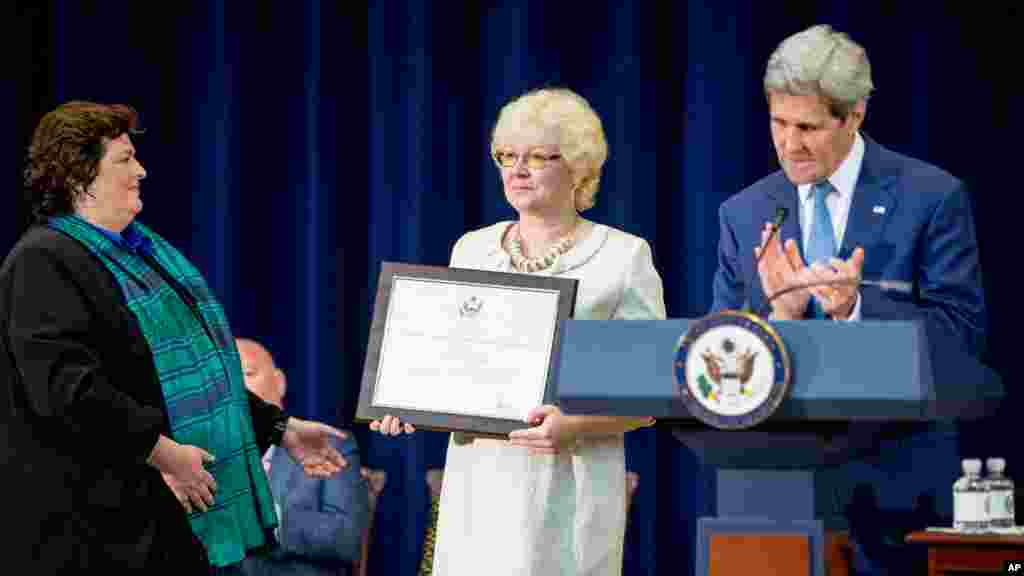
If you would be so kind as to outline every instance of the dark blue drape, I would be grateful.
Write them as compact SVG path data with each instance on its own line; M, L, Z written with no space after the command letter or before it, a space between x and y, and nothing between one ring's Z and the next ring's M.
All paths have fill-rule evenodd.
M596 206L584 216L648 238L665 285L669 316L692 317L707 311L716 256L718 203L776 167L761 84L764 62L779 40L814 23L829 22L867 46L878 90L870 102L865 131L895 150L940 164L972 187L992 326L992 361L1007 375L1012 397L999 417L963 429L946 450L907 443L888 445L877 460L850 466L850 473L874 484L882 508L909 509L922 492L930 492L946 515L959 455L1008 457L1010 474L1023 462L1009 423L1020 403L1010 371L1011 335L1012 224L1022 100L1012 88L1014 8L929 6L927 13L909 3L785 2L608 2L583 5L521 0L503 3L394 1L352 6L307 0L289 3L196 2L162 5L122 2L17 2L4 8L13 44L0 82L5 109L0 168L12 193L0 218L0 240L8 248L23 228L27 210L20 198L20 173L31 130L43 112L70 98L129 103L139 110L148 132L136 141L147 171L142 218L197 262L226 308L237 334L265 341L289 377L288 406L295 414L350 426L356 403L377 276L382 260L444 265L455 240L466 230L511 217L488 153L489 134L501 104L527 90L544 85L566 85L588 98L603 119L611 151ZM712 511L710 474L662 428L629 434L627 464L641 476L627 539L626 574L687 573L692 560L694 517ZM418 566L427 507L426 469L443 466L445 435L431 432L395 439L367 434L364 425L354 425L368 463L390 475L379 506L370 571L379 574L414 574Z

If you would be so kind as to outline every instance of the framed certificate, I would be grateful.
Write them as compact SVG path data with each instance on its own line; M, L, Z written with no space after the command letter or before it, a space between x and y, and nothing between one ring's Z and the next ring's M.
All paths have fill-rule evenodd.
M555 401L555 385L561 320L571 318L579 280L521 274L384 262L380 274L356 417L360 421L376 420L390 414L421 428L499 436L526 426L525 417L531 408Z

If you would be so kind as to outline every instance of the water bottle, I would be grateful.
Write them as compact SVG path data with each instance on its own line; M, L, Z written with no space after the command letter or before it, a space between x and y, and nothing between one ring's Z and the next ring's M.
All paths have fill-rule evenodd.
M989 494L989 513L990 525L995 528L1010 528L1015 526L1014 497L1014 483L1005 474L1006 459L1000 458L990 458L985 462L988 473L986 480Z
M963 476L956 481L953 486L954 516L954 529L964 532L984 532L988 527L988 495L986 481L981 478L981 459L964 459L962 463Z

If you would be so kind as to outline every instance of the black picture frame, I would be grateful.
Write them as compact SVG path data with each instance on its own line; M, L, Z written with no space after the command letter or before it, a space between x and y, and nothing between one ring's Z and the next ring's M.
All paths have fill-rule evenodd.
M374 405L373 400L377 383L387 319L395 277L412 279L515 289L539 289L557 292L557 310L543 399L543 404L554 404L556 400L556 383L562 326L562 321L572 318L579 281L575 279L514 273L389 262L382 262L378 283L355 421L366 422L382 419L387 413L421 429L469 433L484 436L506 436L509 432L526 427L526 423L521 420Z

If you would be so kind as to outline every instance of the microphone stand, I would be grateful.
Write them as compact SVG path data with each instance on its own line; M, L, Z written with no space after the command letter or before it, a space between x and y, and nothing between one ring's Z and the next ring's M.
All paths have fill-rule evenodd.
M913 291L911 284L907 282L880 280L867 280L859 278L855 278L824 280L795 284L787 287L767 297L757 315L762 317L770 308L771 303L778 298L787 294L800 290L822 286L835 286L839 285L866 286L876 287L882 290L900 292L910 295Z

